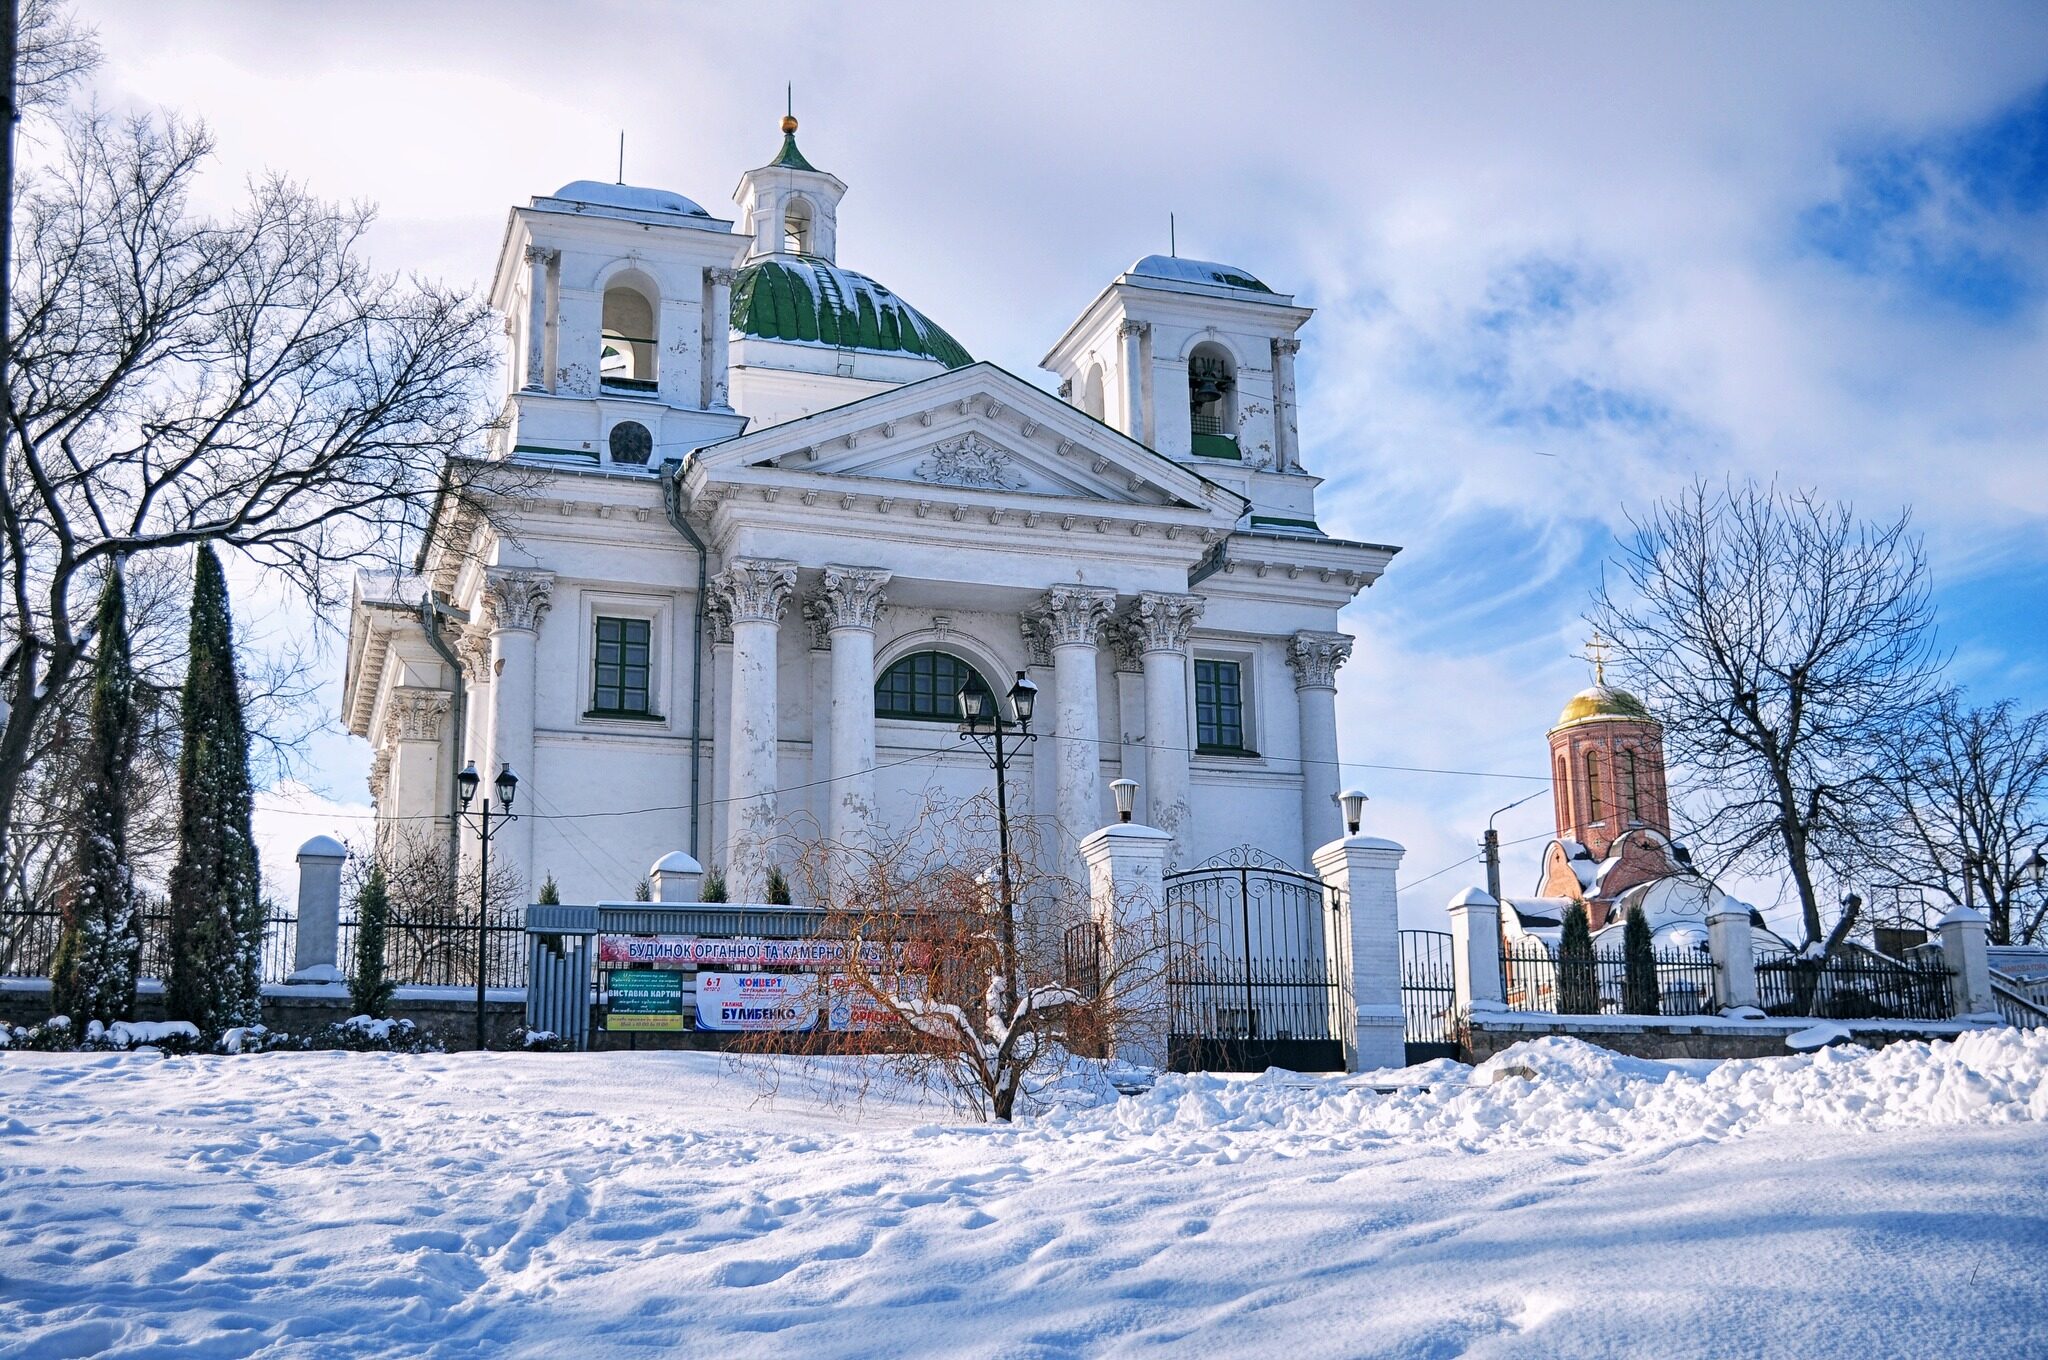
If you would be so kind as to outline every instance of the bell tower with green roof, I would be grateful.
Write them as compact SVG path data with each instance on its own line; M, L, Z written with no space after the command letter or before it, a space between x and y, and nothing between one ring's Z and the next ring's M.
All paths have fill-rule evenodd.
M734 196L744 228L754 238L750 256L797 255L834 262L836 247L836 211L848 187L839 178L812 165L797 146L797 119L787 113L780 123L784 139L777 155L767 164L744 173Z

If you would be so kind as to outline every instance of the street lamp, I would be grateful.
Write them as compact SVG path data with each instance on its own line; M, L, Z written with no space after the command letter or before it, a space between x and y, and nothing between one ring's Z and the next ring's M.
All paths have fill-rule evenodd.
M2038 849L2022 867L2031 886L2038 888L2042 886L2044 877L2048 877L2048 859Z
M1344 822L1350 835L1357 835L1361 828L1363 807L1369 797L1361 790L1353 788L1341 792L1338 796Z
M1136 795L1140 786L1137 781L1127 778L1120 778L1111 782L1110 787L1121 824L1132 822Z
M476 1005L476 1046L480 1052L485 1048L486 981L489 911L489 854L493 820L491 799L487 796L481 802L477 826L480 848L479 910L477 926ZM520 779L507 763L503 763L493 785L500 807L498 818L500 824L517 818L512 809ZM478 793L481 778L472 759L456 777L461 820L469 821L469 808Z
M1038 688L1021 669L1007 695L1014 717L1006 721L986 685L976 685L972 677L956 695L962 717L959 735L962 740L971 739L991 763L996 783L1000 863L999 874L1005 972L1010 1003L1014 1005L1020 984L1017 967L1014 904L1007 806L1006 779L1008 764L1022 744L1036 740L1030 729ZM1012 734L1011 744L1006 752L1005 732Z

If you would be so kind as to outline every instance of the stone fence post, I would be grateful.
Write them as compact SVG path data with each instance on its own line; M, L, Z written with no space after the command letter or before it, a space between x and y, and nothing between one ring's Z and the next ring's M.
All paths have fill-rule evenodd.
M1355 834L1326 844L1311 857L1316 873L1331 892L1336 906L1326 946L1332 967L1351 969L1351 1016L1339 1016L1338 1033L1344 1037L1347 1071L1395 1068L1405 1066L1396 875L1406 849L1390 840ZM1348 932L1348 959L1343 947Z
M1113 1037L1117 1056L1131 1062L1163 1069L1167 1065L1168 999L1162 964L1166 944L1163 876L1173 838L1162 830L1136 823L1117 823L1100 828L1081 841L1078 850L1088 873L1092 917L1104 932L1109 973L1115 977L1118 951L1150 954L1153 961L1138 965L1132 977L1118 988L1117 1009L1128 1017Z
M649 874L653 901L666 903L698 902L704 870L696 859L684 851L678 850L665 855L650 868Z
M1759 1003L1750 907L1730 899L1725 899L1707 918L1710 954L1715 964L1717 1003L1720 1010L1755 1009Z
M341 982L344 974L338 965L338 934L342 868L347 856L346 847L332 837L321 835L308 840L298 851L299 882L293 968L289 983Z
M1453 939L1454 999L1461 1015L1479 1011L1497 1011L1505 1008L1505 992L1502 974L1500 908L1498 902L1484 890L1473 886L1451 900L1448 907Z
M1955 1018L1999 1015L1989 965L1988 942L1988 920L1973 908L1958 906L1936 922L1944 959L1950 974L1952 1011Z

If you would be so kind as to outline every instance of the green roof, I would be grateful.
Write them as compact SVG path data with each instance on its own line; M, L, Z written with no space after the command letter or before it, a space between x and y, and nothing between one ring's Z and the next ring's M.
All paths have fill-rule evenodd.
M809 163L797 146L794 131L785 133L782 147L778 155L771 163L772 165L808 171L816 172L816 168Z
M812 256L781 255L760 260L743 267L735 277L731 297L731 327L745 335L765 339L889 353L901 353L940 362L950 369L964 367L974 360L955 339L877 281Z

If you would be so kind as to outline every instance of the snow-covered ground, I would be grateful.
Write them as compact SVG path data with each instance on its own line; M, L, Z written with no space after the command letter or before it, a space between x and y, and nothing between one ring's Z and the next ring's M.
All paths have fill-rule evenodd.
M773 1100L715 1056L677 1054L396 1056L322 1052L166 1060L149 1055L0 1054L0 1354L818 1357L1311 1356L2034 1356L2048 1351L2048 1033L1998 1031L1942 1043L1707 1066L1646 1064L1554 1039L1512 1050L1475 1073L1446 1064L1426 1074L1479 1082L1379 1094L1361 1083L1170 1076L1145 1096L1046 1111L1012 1129L969 1124L894 1090L839 1108L785 1079Z

